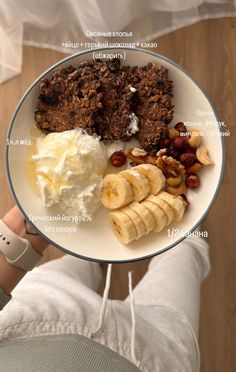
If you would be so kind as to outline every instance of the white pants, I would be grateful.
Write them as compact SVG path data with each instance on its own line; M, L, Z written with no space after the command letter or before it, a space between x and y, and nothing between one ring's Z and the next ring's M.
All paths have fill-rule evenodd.
M131 338L132 326L129 296L125 301L108 300L106 309L104 322L99 332L93 334L97 328L102 299L96 292L101 278L101 270L98 264L81 260L72 256L66 256L41 265L26 275L13 292L13 298L0 313L0 342L13 339L45 335L73 333L91 337L96 341L103 344L133 362L143 371L183 372L198 371L200 362L197 340L199 313L199 304L200 284L207 275L210 269L207 243L202 238L188 238L180 244L167 252L152 259L147 272L133 292L135 303L135 346L136 360L131 359Z

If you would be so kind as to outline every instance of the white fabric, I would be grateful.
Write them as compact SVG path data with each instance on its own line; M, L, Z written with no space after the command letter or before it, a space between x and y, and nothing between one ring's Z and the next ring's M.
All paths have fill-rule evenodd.
M22 58L22 44L55 49L69 53L78 51L78 49L66 49L62 46L62 42L84 42L93 41L124 42L153 40L159 36L203 19L216 18L236 15L236 0L126 0L40 0L0 0L0 83L1 83L21 72ZM86 31L100 32L125 31L134 33L132 37L100 38L86 38ZM79 50L84 49L83 45Z
M92 332L92 337L94 337L101 329L103 325L104 321L107 303L111 281L112 265L113 264L109 264L107 269L106 280L103 296L101 308L100 313L98 326L96 330Z
M129 271L128 274L128 279L129 295L130 303L131 319L132 323L131 332L131 346L130 344L131 352L131 359L134 364L135 364L139 363L137 362L135 346L136 340L136 323L135 310L134 306L135 302L133 293L132 276L132 271Z
M34 336L71 333L83 335L103 344L131 361L131 347L132 323L129 297L124 301L108 300L103 325L99 332L92 336L98 325L102 299L95 291L101 278L101 272L98 264L84 261L71 256L67 256L45 264L28 273L13 292L13 298L0 313L0 342L20 338ZM171 250L152 259L146 274L134 290L136 327L135 338L136 365L143 371L148 372L164 371L173 372L186 372L199 371L199 355L197 343L197 335L199 311L199 295L200 283L206 276L210 269L207 243L199 238L189 238Z

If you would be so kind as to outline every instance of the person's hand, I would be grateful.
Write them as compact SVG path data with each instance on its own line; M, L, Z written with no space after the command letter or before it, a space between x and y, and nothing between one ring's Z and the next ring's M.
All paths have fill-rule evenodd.
M5 214L3 218L2 218L5 224L14 232L21 237L25 239L29 240L32 246L38 253L42 254L49 242L39 235L36 235L28 234L25 228L24 218L19 209L19 208L15 205L10 211Z
M34 235L28 234L25 228L24 218L17 206L14 206L10 211L6 213L2 219L7 226L14 232L21 237L29 240L32 246L38 253L42 254L45 249L49 243L43 238L39 235ZM21 279L23 278L26 273L23 269L9 264L3 255L0 258L0 287L8 296Z

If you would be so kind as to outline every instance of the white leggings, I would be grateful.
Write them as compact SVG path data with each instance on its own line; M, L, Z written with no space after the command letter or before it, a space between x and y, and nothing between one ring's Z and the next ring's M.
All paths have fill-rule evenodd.
M210 268L207 243L202 238L188 238L176 247L152 259L147 272L133 291L135 303L134 308L134 315L130 309L130 295L125 301L109 300L107 302L104 320L97 332L102 299L96 292L101 279L101 270L99 264L86 261L67 255L39 266L26 275L13 292L13 298L0 313L0 342L13 339L44 335L73 333L81 334L105 345L137 365L142 371L153 372L157 371L180 372L199 371L200 360L197 342L199 315L199 304L200 284L209 272ZM132 354L132 336L135 338L134 350ZM135 330L132 324L133 318L135 314Z

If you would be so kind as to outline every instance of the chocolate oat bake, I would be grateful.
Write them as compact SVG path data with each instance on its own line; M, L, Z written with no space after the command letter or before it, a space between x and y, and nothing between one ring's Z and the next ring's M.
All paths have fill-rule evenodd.
M130 127L131 117L135 114L138 119L138 131L135 135L144 149L151 153L157 151L160 137L165 137L166 129L173 117L173 107L171 100L173 93L173 82L168 79L168 69L153 63L141 67L135 66L121 66L120 59L114 59L110 61L94 60L83 63L76 67L57 68L50 77L42 80L40 84L40 93L35 112L35 119L38 127L45 133L66 131L78 127L85 129L88 134L97 133L103 141L120 139L127 142L134 134Z

